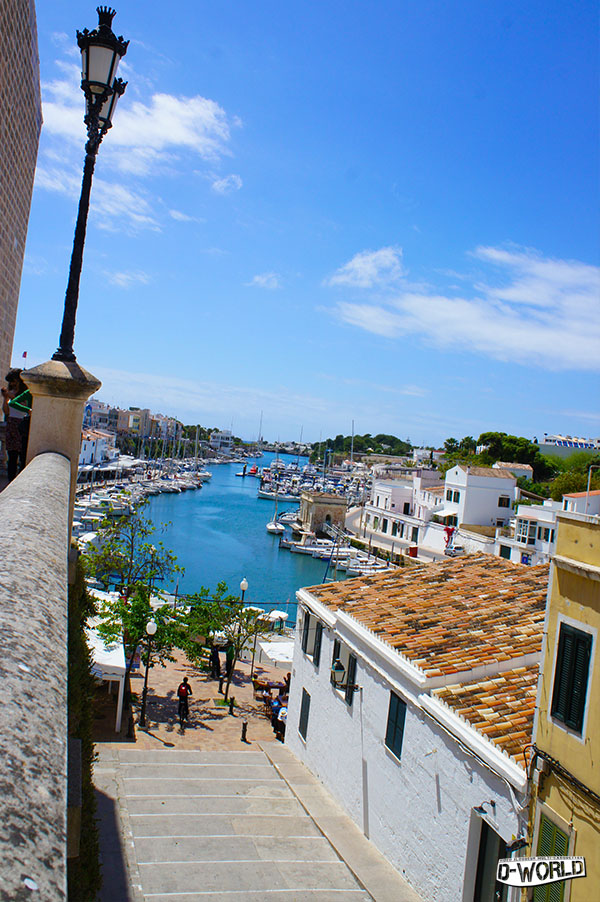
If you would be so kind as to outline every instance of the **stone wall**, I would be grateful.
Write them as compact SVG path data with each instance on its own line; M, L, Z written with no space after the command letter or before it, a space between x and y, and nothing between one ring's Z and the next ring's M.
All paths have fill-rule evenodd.
M67 571L70 464L65 457L51 452L37 456L0 495L0 634L2 638L0 665L3 698L0 710L0 818L3 828L0 834L0 899L64 900L66 891L67 731Z
M2 81L0 93L0 378L2 381L10 365L27 229L42 116L40 94L36 20L33 0L0 0L0 33L2 37Z

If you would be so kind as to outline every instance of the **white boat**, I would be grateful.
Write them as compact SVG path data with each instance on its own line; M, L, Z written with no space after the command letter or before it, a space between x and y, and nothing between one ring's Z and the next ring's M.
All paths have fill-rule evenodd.
M266 528L269 533L274 534L283 534L285 530L284 525L277 521L273 520L266 524Z

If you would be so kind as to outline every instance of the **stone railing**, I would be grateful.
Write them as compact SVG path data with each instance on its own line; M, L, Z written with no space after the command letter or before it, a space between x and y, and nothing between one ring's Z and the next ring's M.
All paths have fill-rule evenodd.
M66 896L67 747L67 629L68 526L71 466L67 457L51 452L39 454L0 495L0 667L3 695L0 711L0 898L12 899L64 900Z

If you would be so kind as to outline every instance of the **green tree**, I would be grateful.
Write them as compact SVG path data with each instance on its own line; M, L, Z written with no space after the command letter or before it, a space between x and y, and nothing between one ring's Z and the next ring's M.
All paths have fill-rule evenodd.
M193 660L200 655L199 647L203 644L212 644L217 635L222 644L230 645L231 664L228 669L225 694L225 701L229 696L229 690L235 667L244 649L253 645L255 638L270 632L271 626L262 616L261 611L245 606L240 597L229 593L225 582L220 582L214 594L204 587L193 596L188 597L188 609L182 620L185 629L184 648L188 657Z
M152 620L157 624L157 630L151 641L150 667L157 663L165 667L165 662L174 660L172 650L182 644L182 625L180 619L170 606L165 604L155 609L151 607L149 592L145 587L139 586L127 601L123 595L99 603L98 615L101 621L95 629L108 646L123 641L127 663L126 678L129 676L136 651L141 645L143 663L146 664L148 646L146 626Z
M444 443L444 449L446 454L455 454L459 452L460 448L459 441L455 438L447 438Z
M173 578L176 573L183 572L173 552L165 548L164 544L161 540L155 545L150 541L157 529L153 522L142 513L144 505L140 505L132 514L104 521L98 533L98 547L90 548L83 557L87 573L95 577L107 588L112 584L117 586L126 601L139 589L147 590L157 581L163 582ZM161 524L161 532L165 531L169 524Z

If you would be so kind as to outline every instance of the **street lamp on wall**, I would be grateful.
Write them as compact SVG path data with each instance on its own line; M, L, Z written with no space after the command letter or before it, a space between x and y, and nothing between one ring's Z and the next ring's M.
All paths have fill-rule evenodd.
M332 664L331 671L331 682L335 689L339 689L343 688L346 674L346 669L340 660L336 659Z
M52 359L67 362L76 360L73 350L75 323L92 179L97 152L104 136L112 124L112 120L119 97L123 95L127 83L116 77L120 59L125 55L129 42L113 33L111 25L116 12L108 6L98 6L97 11L99 18L97 29L77 31L77 40L82 59L82 75L81 88L85 95L86 109L84 120L87 130L86 154L84 165L82 186L75 231L59 346Z

